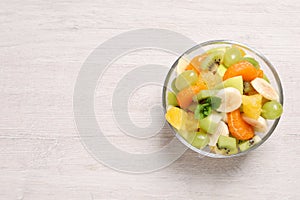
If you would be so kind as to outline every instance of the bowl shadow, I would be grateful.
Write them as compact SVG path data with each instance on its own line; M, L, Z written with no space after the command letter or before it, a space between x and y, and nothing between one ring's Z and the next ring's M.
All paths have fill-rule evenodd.
M181 174L192 176L203 176L203 175L207 176L216 177L229 176L233 176L237 174L243 173L243 165L247 159L248 155L242 155L237 157L219 158L214 158L203 156L189 149L179 158L179 159L169 166L170 170Z

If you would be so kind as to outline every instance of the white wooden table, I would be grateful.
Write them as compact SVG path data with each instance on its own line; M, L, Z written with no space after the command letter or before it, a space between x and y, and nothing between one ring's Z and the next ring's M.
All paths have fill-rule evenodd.
M227 199L300 199L300 155L300 114L299 105L300 57L300 23L299 19L300 5L297 0L277 1L249 1L245 2L237 0L223 1L219 0L207 1L144 1L130 0L124 1L66 0L41 1L37 0L1 0L0 5L0 96L1 103L0 128L0 200L16 199L33 200L64 199ZM73 92L78 72L88 56L98 45L114 36L127 31L142 28L163 28L183 34L198 43L214 39L230 39L249 44L264 53L272 62L277 69L283 83L285 98L283 116L276 131L264 145L246 156L230 159L199 158L195 152L188 151L176 161L166 168L151 173L141 174L134 174L119 172L101 164L84 148L75 125L73 111ZM109 100L119 78L139 65L153 63L170 66L176 58L161 52L147 50L135 52L116 61L109 69L95 92L95 112L99 121L105 119L103 131L110 142L124 151L131 152L145 153L157 150L173 138L171 133L160 134L148 140L138 140L124 135L115 124L110 112L110 101L102 101L103 99ZM150 122L149 113L144 110L152 104L160 101L160 88L155 87L141 88L134 93L129 103L129 111L132 119L138 126L147 126Z

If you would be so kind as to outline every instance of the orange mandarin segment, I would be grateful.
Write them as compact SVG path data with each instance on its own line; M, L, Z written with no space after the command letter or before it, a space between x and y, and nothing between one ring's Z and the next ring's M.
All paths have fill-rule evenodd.
M258 71L250 62L246 61L241 61L235 64L234 64L228 68L223 77L223 81L224 80L237 76L242 76L244 81L251 81L257 77L258 77L259 73Z
M239 109L236 110L232 112L228 113L227 112L228 127L231 134L231 135L237 139L242 140L247 140L252 138L253 136L254 138L254 132L252 127L243 120Z

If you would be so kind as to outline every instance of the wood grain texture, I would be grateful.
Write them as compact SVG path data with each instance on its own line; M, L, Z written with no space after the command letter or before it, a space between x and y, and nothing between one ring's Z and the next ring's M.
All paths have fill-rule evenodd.
M1 0L0 6L0 97L2 105L0 119L0 199L6 200L13 199L35 200L65 199L196 199L300 199L300 165L300 125L299 94L300 70L298 59L300 59L300 5L298 0L274 1L270 0L262 1L255 0L246 2L235 0L223 1L219 0L205 1L146 1L130 0L124 1L64 0L41 1L37 0ZM199 158L195 152L188 151L179 159L168 167L152 173L137 175L117 172L99 163L86 151L81 142L74 123L72 99L75 81L82 64L90 53L100 44L115 35L138 28L162 28L178 32L198 42L216 39L230 39L249 44L259 50L271 60L280 75L285 92L284 113L279 126L269 140L257 150L239 158L218 160L210 158ZM138 65L153 62L170 66L175 58L160 52L138 52L116 62L104 78L103 87L98 87L95 97L96 113L101 113L101 108L106 109L109 119L109 108L100 104L97 98L111 98L110 88L105 85L105 80L112 80L112 86L117 82L117 78ZM159 135L149 140L141 141L130 138L118 131L113 120L108 119L104 129L110 141L124 150L131 152L148 152L158 149L172 138L172 134ZM159 101L157 96L159 89L152 87L138 92L130 100L139 106L129 106L132 119L139 125L144 126L149 123L149 116L141 116L142 106L136 103L144 100L149 104ZM151 94L155 98L148 101L147 94Z

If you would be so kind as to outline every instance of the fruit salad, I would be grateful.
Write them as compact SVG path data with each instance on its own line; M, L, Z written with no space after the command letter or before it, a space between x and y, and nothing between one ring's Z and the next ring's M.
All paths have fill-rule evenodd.
M279 99L278 93L271 84L261 67L259 62L254 58L246 54L242 47L231 45L211 49L195 57L189 62L182 57L178 60L176 70L177 77L172 81L171 88L167 93L167 111L165 116L170 125L189 143L193 146L200 149L206 148L211 152L224 155L230 155L245 151L251 148L260 142L262 137L268 130L268 121L277 119L281 116L283 109Z

